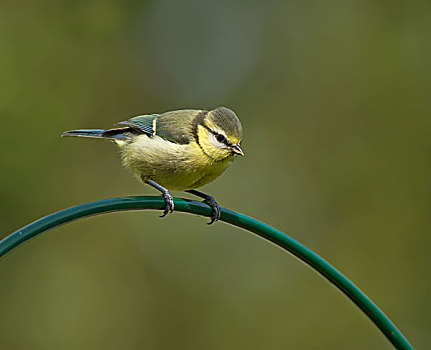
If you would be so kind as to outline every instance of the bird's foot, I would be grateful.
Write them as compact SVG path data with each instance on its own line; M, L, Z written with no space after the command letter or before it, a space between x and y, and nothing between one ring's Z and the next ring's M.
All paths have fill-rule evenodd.
M150 179L148 179L142 176L142 180L147 184L153 187L161 192L163 197L164 197L166 205L162 215L159 217L165 217L168 213L172 213L174 209L174 203L173 198L169 191L165 188L154 181Z
M203 202L211 206L213 213L213 214L210 221L206 224L210 225L219 220L220 219L221 211L219 204L216 202L214 197L209 195L204 199L204 201Z
M162 215L159 217L165 217L168 213L172 213L174 209L174 203L173 198L169 191L165 190L167 191L162 192L162 196L164 197L166 203L166 207L165 208Z
M186 192L190 193L199 197L204 198L203 203L205 203L211 206L213 213L211 214L213 214L210 221L208 225L215 223L214 222L219 220L221 215L221 211L220 207L213 196L204 193L193 189L189 189L191 190L186 190Z

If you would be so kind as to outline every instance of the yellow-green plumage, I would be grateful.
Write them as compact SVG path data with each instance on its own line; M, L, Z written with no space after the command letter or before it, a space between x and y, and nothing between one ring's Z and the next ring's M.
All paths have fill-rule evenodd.
M63 133L63 136L74 136L110 139L116 142L121 150L123 164L135 174L139 179L161 191L167 202L165 213L173 210L173 199L167 190L184 190L202 197L212 206L215 213L211 222L219 218L219 208L213 197L193 190L211 182L223 173L232 162L236 154L244 155L239 145L242 138L242 126L234 112L224 107L220 107L211 111L199 110L181 110L168 112L161 114L153 114L134 117L126 121L118 123L122 127L106 130L96 129L74 130Z
M145 135L141 135L134 138L133 142L127 143L120 142L123 164L142 180L151 179L169 190L184 190L198 188L213 181L224 172L231 163L233 159L232 154L221 160L214 160L203 154L202 150L195 142L184 145L173 143L165 140L156 135L151 140Z

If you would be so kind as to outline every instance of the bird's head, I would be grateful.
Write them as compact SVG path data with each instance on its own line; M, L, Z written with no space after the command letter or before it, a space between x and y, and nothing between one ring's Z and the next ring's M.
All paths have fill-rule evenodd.
M203 151L211 158L218 161L222 160L228 157L232 157L236 154L245 155L240 147L240 143L242 139L243 132L241 122L233 111L225 107L220 107L206 113L197 126L197 130L198 141Z

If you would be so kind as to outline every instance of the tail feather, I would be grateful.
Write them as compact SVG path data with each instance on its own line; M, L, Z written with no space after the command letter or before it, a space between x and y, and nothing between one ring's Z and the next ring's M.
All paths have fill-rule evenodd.
M95 138L118 139L126 139L130 136L126 133L131 130L128 126L127 128L121 128L105 130L103 129L83 129L66 131L62 133L61 137L82 137Z
M61 136L64 137L82 137L99 138L103 138L103 134L105 130L101 129L82 129L80 130L72 130L63 132Z

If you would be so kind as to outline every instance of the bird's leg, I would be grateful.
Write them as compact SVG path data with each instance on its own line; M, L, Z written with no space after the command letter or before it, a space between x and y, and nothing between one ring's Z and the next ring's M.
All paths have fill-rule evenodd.
M166 204L166 206L163 213L164 214L159 217L163 217L166 216L169 212L172 213L174 209L174 203L173 198L169 191L165 188L154 181L150 179L145 179L144 182L149 185L160 191L165 200Z
M195 195L204 199L204 201L203 202L211 206L213 213L211 220L208 224L211 224L220 219L221 212L219 204L216 202L214 197L196 190L187 190L184 192L187 192Z

